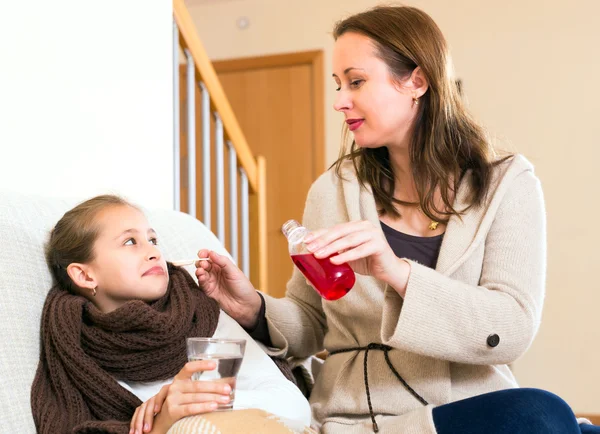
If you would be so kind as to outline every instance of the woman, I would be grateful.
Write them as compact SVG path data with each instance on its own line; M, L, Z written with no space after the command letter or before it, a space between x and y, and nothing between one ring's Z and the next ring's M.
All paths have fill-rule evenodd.
M343 113L354 142L330 170L313 183L306 202L303 225L314 232L305 241L317 258L329 258L335 264L348 263L358 275L354 288L339 301L323 301L295 268L283 300L256 293L246 278L225 258L206 250L213 262L197 262L197 273L202 289L243 326L274 348L272 355L305 357L326 349L329 353L310 397L314 421L324 433L492 433L576 433L596 427L579 425L565 401L542 390L519 389L509 366L529 348L541 322L546 268L546 225L542 190L530 163L520 155L498 158L480 126L465 111L454 80L446 40L430 16L413 7L379 7L340 21L334 29L333 75L338 93L334 108Z

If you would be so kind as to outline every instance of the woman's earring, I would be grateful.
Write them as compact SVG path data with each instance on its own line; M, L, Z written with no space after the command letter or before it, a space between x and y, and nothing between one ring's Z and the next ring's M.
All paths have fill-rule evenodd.
M97 287L93 288L92 296L93 295L95 297L97 293Z
M412 99L413 103L413 107L416 106L418 106L419 102L418 98L417 97L413 97Z

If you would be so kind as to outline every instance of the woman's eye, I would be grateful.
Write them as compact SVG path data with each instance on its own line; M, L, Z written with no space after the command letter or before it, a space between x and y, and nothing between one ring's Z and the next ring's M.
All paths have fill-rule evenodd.
M350 82L350 87L352 88L356 88L360 86L364 81L365 80L359 79L358 80L354 80Z
M151 238L149 241L154 245L158 245L158 243L157 238Z
M137 244L134 238L130 238L125 241L124 245L133 245Z

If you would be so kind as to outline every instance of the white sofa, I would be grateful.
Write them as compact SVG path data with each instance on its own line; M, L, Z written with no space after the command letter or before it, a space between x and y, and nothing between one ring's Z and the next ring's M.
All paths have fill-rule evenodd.
M53 282L44 257L44 247L49 231L62 215L79 201L57 199L0 191L0 340L2 350L0 354L0 433L17 433L21 434L36 433L30 406L30 390L39 359L39 340L40 316L46 294ZM161 237L161 249L168 260L195 258L199 245L226 254L225 250L218 240L203 224L186 214L165 210L145 210L149 220Z

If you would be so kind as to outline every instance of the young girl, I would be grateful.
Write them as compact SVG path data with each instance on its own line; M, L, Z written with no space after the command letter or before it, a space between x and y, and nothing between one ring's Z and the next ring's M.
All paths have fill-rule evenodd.
M208 381L190 381L194 372L215 369L213 361L186 362L186 337L247 338L246 353L238 376L234 408L256 407L309 426L311 413L308 404L295 385L286 379L269 358L235 321L219 310L218 304L203 294L187 272L166 262L158 247L157 235L141 211L122 199L114 196L98 196L79 205L65 214L52 230L47 248L47 260L57 283L49 292L42 314L40 363L33 383L31 398L33 414L38 433L166 433L176 421L186 416L211 412L221 403L228 403L230 390L227 384Z

